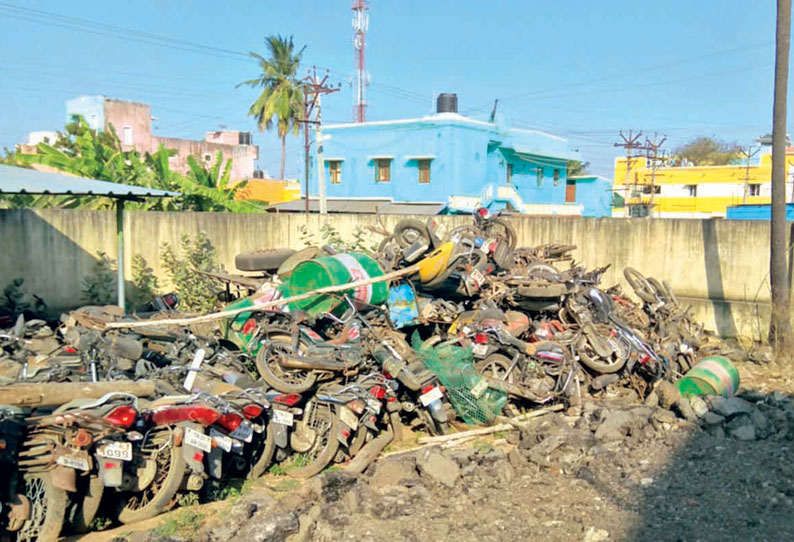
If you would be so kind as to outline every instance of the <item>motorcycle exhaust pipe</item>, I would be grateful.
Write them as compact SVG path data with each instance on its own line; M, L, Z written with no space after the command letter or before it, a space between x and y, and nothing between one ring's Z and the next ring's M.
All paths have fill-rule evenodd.
M292 369L314 370L343 371L353 367L337 361L321 359L317 360L314 359L310 360L287 356L282 356L279 363L282 367Z

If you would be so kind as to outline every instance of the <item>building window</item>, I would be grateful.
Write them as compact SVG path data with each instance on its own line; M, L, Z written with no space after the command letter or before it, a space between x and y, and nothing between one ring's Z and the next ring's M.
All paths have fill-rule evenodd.
M417 159L418 171L418 182L421 184L430 184L430 159Z
M749 184L749 195L752 196L760 196L761 189L761 185L759 184Z
M685 185L684 187L686 191L690 197L696 197L697 195L697 185Z
M330 180L331 184L341 184L341 160L330 160L325 162L328 164Z
M123 143L126 145L133 145L133 130L131 126L125 125L123 128Z
M542 187L543 175L543 168L541 167L536 168L537 184L538 187Z
M644 185L642 188L642 193L645 194L660 194L661 192L661 186L657 185Z
M240 145L251 145L251 133L249 132L240 132L239 135L238 141Z
M555 187L559 185L560 175L560 170L558 169L554 169L553 176L553 184Z
M376 166L376 182L390 182L391 162L391 158L380 158L375 160Z
M212 155L209 153L204 153L203 158L204 162L208 162L207 163L211 162L212 158Z
M512 184L513 169L513 165L508 163L506 167L506 183L508 184Z

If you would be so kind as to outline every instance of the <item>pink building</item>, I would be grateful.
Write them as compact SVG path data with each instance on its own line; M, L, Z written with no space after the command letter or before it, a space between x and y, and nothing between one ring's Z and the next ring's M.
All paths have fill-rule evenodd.
M112 99L101 96L81 96L67 102L67 123L79 115L83 116L92 128L105 131L112 125L121 141L123 150L135 150L141 153L156 152L160 144L177 152L169 160L172 170L184 174L189 172L187 161L188 156L192 156L206 167L212 166L215 162L218 151L222 153L223 160L232 160L231 180L236 181L254 178L255 162L258 158L258 146L252 145L250 132L233 131L227 130L212 132L207 132L203 141L156 136L151 133L151 108L149 104Z

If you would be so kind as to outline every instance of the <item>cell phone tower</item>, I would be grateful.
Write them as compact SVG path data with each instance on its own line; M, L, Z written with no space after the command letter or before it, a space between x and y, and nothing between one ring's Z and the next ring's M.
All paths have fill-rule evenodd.
M369 17L367 13L370 9L367 0L354 0L351 8L354 12L352 23L354 34L353 39L356 67L353 119L355 122L362 123L366 121L366 87L369 86L369 76L365 69L365 50L366 46L365 35L368 29Z

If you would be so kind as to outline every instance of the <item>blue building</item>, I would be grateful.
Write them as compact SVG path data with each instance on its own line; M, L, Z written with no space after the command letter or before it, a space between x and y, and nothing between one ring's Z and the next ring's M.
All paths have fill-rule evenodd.
M469 212L479 205L533 214L581 215L610 216L609 200L593 199L594 187L603 185L594 177L567 179L566 161L581 159L578 151L570 150L566 139L538 131L512 128L498 114L494 122L479 121L457 114L456 102L452 108L421 118L360 123L323 125L323 143L324 181L329 204L336 200L380 200L396 203L437 203L444 212ZM315 153L310 166L310 194L312 199L319 193ZM588 185L577 190L575 184Z

